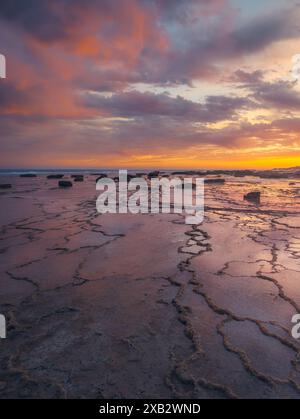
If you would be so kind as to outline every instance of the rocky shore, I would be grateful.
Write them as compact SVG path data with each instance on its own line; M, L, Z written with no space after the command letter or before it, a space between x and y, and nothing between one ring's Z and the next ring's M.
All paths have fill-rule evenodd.
M79 183L67 174L62 180L73 183L72 188L58 188L59 176L48 180L46 174L33 177L1 176L0 183L12 186L0 191L1 214L0 251L0 312L7 317L7 339L0 340L0 398L250 398L300 398L300 342L291 337L291 317L300 311L300 184L295 170L293 176L260 179L244 173L209 173L213 177L221 175L226 182L208 182L205 187L205 220L201 225L187 226L182 215L170 214L113 214L99 215L96 210L95 175L85 175ZM260 204L243 199L247 193L260 191Z

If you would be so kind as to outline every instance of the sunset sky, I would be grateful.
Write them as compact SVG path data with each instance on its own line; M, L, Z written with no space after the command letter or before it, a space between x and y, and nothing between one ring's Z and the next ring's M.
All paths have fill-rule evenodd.
M265 168L300 166L300 2L290 0L60 0L0 0L0 53L7 57L7 79L0 79L0 168L46 167L119 168Z

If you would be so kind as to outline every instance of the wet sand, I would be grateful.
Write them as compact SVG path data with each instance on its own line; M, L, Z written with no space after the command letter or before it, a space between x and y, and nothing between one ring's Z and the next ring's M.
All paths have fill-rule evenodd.
M8 337L0 340L0 398L212 398L300 398L300 342L291 337L291 317L300 310L300 184L290 185L291 179L265 180L227 177L225 185L207 185L205 220L199 227L185 225L183 216L174 214L142 215L99 215L96 211L95 176L85 176L84 182L75 183L71 189L58 189L56 180L49 180L41 175L36 178L1 177L0 183L12 183L12 189L0 190L1 218L0 252L0 310L8 319ZM261 190L263 200L259 206L243 201L244 194L254 190Z

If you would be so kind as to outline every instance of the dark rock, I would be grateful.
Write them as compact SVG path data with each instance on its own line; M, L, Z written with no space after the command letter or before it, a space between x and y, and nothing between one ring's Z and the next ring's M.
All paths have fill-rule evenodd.
M150 172L148 175L149 179L150 178L158 177L160 172L158 171L152 171L154 172Z
M10 184L0 184L0 189L8 189L12 188L12 185Z
M75 177L74 178L74 182L83 182L84 181L84 177L82 176L77 176Z
M64 188L70 187L74 186L72 184L72 182L68 181L59 181L58 186Z
M260 203L261 195L262 194L258 191L253 191L255 192L246 193L248 194L244 195L244 200L246 200L250 202L256 203Z
M25 178L33 178L38 176L35 174L28 173L26 174L21 174L20 177Z
M204 180L206 184L225 184L226 180L225 182L225 179L221 178L212 178L210 179L206 179Z
M62 174L51 174L53 175L49 175L48 174L47 179L61 179L65 176Z

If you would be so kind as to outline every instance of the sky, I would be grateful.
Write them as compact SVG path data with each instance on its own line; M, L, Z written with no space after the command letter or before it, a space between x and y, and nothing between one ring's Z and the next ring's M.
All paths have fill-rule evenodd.
M256 169L300 166L300 3L296 0L134 0L0 0L0 53L6 57L6 79L0 79L0 168L157 168L234 169L252 168Z

